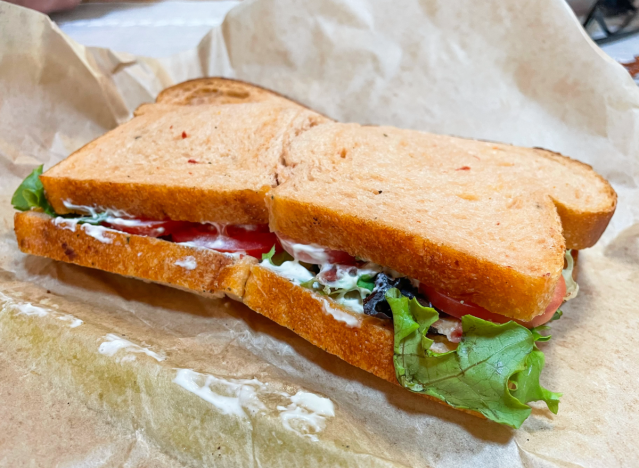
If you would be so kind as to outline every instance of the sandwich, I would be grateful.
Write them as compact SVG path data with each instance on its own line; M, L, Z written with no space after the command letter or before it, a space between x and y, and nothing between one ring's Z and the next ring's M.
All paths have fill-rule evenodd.
M561 394L546 390L539 382L545 359L540 343L550 339L548 323L561 317L561 304L577 295L576 266L578 250L592 246L603 233L616 207L616 192L591 167L553 152L393 128L337 123L281 96L248 84L215 78L192 81L163 91L155 103L142 106L131 120L85 146L46 172L36 169L17 190L13 200L17 241L21 251L168 285L211 296L229 296L351 364L435 401L516 428L531 414L530 401L543 401L556 414Z

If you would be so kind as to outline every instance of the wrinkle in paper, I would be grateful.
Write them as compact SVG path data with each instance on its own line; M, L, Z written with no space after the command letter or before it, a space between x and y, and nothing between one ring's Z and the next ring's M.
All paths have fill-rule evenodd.
M84 320L78 328L58 320L66 335L96 329L96 357L100 338L111 332L139 344L157 345L184 368L248 379L258 376L294 394L299 387L329 397L337 412L315 442L292 438L272 440L282 450L260 451L260 420L239 442L211 446L210 459L226 467L246 461L266 467L292 460L299 466L326 466L317 461L335 457L352 466L632 466L639 453L632 441L639 430L639 400L633 383L639 370L637 304L639 300L639 212L637 148L639 92L627 73L589 42L563 1L479 2L412 1L401 4L367 1L298 2L265 0L245 2L229 13L223 25L206 36L197 50L158 60L78 45L63 35L45 16L4 3L0 3L0 168L0 287L37 303L48 288L59 311ZM580 253L580 296L565 306L563 319L553 323L553 340L543 345L547 364L542 378L544 386L565 393L556 417L537 404L530 419L516 431L434 404L343 363L237 303L204 299L184 292L20 254L13 236L9 197L22 178L41 162L47 167L131 116L134 109L173 83L204 75L235 77L277 90L338 120L391 125L551 149L585 161L610 180L620 196L619 209L600 246ZM28 451L17 450L16 438L0 443L0 455L20 466L28 459L64 464L77 459L100 467L115 463L129 449L128 466L197 466L192 450L179 461L161 454L175 449L159 431L134 429L129 416L99 407L97 393L85 393L65 380L62 371L48 376L44 361L30 361L0 342L1 356L14 355L12 371L2 370L10 386L18 389L30 382L45 389L38 399L2 399L0 421L24 419L38 444ZM62 444L46 435L55 429L70 440L81 435L82 444ZM99 434L83 429L109 420L109 430ZM75 402L71 414L60 410L67 395ZM159 410L147 401L140 406L148 416ZM226 428L214 428L222 439L232 433ZM206 406L185 406L186 418L193 409ZM33 423L40 414L54 417ZM120 440L134 441L131 449Z

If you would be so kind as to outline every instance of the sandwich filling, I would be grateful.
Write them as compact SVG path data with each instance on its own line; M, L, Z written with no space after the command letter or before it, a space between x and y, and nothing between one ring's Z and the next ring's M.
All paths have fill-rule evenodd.
M42 172L42 165L33 171L20 185L12 198L13 207L21 211L38 210L54 217L53 224L68 228L86 224L85 232L98 240L105 239L102 235L104 228L136 235L153 237L194 247L209 249L235 256L249 255L258 258L269 251L277 241L277 237L270 232L267 224L246 224L198 223L185 221L140 219L132 216L121 210L81 205L75 204L68 200L63 203L67 209L83 214L57 215L47 200L39 177Z
M574 260L570 251L566 251L564 269L553 298L544 313L529 322L520 322L488 311L476 305L460 301L391 269L357 257L317 245L303 244L271 232L267 225L234 225L167 220L136 219L121 211L65 203L67 208L84 215L57 215L47 201L39 177L42 165L24 180L11 200L16 209L23 211L34 209L49 214L56 225L66 228L83 224L87 233L100 240L101 230L110 229L136 235L149 236L233 255L249 255L261 259L260 265L319 295L334 301L355 313L392 321L394 330L394 364L398 382L409 390L439 398L454 407L480 412L489 419L518 428L532 411L527 402L543 400L553 413L557 413L560 394L551 392L540 385L539 378L544 365L544 356L536 343L549 340L551 336L540 333L549 328L546 323L561 317L560 304L576 296L579 287L573 279Z
M476 305L457 300L386 267L317 245L307 245L279 236L284 251L278 253L274 246L262 259L261 265L300 286L331 299L354 312L392 321L394 330L394 350L393 359L398 382L407 389L435 397L456 408L474 410L495 421L518 429L531 412L530 401L544 401L552 413L557 413L561 394L550 391L540 385L540 375L545 363L544 355L536 343L550 340L550 335L541 334L550 328L546 323L561 318L560 304L577 296L578 286L573 277L574 261L571 251L565 251L565 267L553 297L545 312L529 322L522 322L490 312Z

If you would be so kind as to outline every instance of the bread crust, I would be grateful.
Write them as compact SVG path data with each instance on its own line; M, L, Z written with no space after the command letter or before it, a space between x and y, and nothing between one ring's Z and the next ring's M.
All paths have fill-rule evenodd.
M250 270L250 266L256 263L256 259L248 256L239 259L211 250L191 247L155 238L128 234L110 230L104 233L105 237L111 239L111 243L105 243L89 235L78 224L73 231L70 225L56 225L53 218L45 214L31 211L14 214L15 231L19 247L22 252L66 262L167 285L209 296L220 297L225 294L233 299L241 300ZM191 262L191 269L176 264L179 260Z
M310 108L280 94L260 86L239 80L220 77L208 77L189 80L167 88L160 92L156 99L156 103L160 104L183 105L219 105L252 102L269 102L300 107L310 110Z

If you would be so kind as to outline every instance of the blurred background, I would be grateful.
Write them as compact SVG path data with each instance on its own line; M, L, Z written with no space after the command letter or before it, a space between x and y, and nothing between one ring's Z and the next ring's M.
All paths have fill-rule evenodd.
M235 0L145 1L140 2L60 0L10 0L14 3L48 13L64 32L81 44L109 48L113 50L154 57L168 56L195 47L209 30L222 22L227 12L240 2ZM639 0L567 0L568 4L587 33L608 55L625 66L639 83Z

